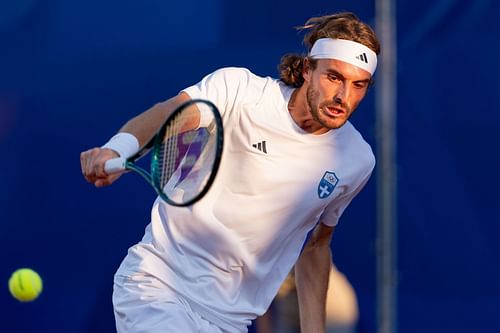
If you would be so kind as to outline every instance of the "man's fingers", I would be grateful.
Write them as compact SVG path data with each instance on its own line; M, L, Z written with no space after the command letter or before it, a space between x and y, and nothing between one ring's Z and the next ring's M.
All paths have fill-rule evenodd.
M96 177L101 178L103 178L107 176L107 175L104 170L104 163L95 163L94 168L94 172Z
M104 179L99 179L94 182L95 187L100 188L98 187L103 187L111 184L108 180Z
M110 185L117 179L121 176L121 172L120 174L116 174L110 175L103 177L99 178L93 182L95 187L102 187Z
M104 165L105 167L105 162L111 158L116 157L117 153L109 149L93 148L81 153L80 157L81 169L83 175L87 182L94 184L96 187L100 187L109 185L115 181L119 176L115 175L109 175L105 172Z
M92 183L95 181L97 168L96 167L96 157L97 157L99 153L99 149L97 148L93 148L82 153L80 157L80 160L82 173L84 177L88 182Z

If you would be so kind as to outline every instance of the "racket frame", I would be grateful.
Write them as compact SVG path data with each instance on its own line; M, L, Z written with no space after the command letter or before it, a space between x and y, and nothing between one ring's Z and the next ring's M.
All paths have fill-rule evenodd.
M179 207L183 207L191 205L203 198L210 188L218 172L222 155L224 140L223 125L221 117L217 107L210 101L202 99L190 99L190 100L178 106L169 116L162 126L144 147L138 152L126 160L125 165L125 169L134 171L143 177L154 189L159 196L168 204ZM217 128L217 135L214 143L216 147L212 171L202 191L188 201L180 203L172 200L163 192L160 179L161 172L158 161L160 157L162 143L163 143L166 131L171 122L175 120L180 113L187 108L198 103L206 103L211 109L214 123L210 124L210 128ZM152 149L152 154L150 166L150 173L135 163L138 160L150 151Z

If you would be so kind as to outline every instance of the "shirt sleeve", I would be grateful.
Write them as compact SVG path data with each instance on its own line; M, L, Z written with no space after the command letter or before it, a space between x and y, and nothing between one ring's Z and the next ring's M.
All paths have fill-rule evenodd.
M217 106L221 114L227 113L237 109L236 107L241 100L245 97L251 76L251 74L247 69L241 68L222 68L206 76L198 83L183 90L182 91L188 94L193 99L205 99L210 101Z
M325 209L323 213L320 218L320 221L325 225L333 227L337 225L339 220L341 216L352 200L364 187L368 181L370 177L373 170L373 166L368 173L359 184L359 185L352 190L340 196L331 202Z

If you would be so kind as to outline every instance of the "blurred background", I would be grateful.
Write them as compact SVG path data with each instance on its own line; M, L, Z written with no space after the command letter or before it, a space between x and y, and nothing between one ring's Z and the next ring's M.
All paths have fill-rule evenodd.
M304 52L301 35L294 28L310 17L345 10L352 11L374 27L376 5L371 1L273 1L185 0L179 3L156 0L130 1L64 0L20 0L0 2L0 301L0 332L114 332L114 322L111 301L113 275L128 248L142 237L154 195L146 183L136 176L127 176L111 187L97 190L85 182L80 173L79 152L106 142L127 119L189 86L219 67L243 66L260 75L276 77L280 57L287 52ZM399 332L500 332L497 316L500 305L500 204L496 190L500 188L498 143L500 130L499 68L500 2L493 0L401 0L396 2L397 42L397 121L396 140L397 198L397 326ZM349 207L339 225L332 245L337 268L344 274L355 291L359 313L354 332L367 333L377 332L376 235L376 176ZM19 267L30 267L39 272L44 281L44 293L33 303L19 303L8 294L7 282L11 273ZM377 151L375 85L351 120Z

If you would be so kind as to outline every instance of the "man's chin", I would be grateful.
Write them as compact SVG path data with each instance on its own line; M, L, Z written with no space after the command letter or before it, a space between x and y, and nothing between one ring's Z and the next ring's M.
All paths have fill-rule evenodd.
M322 122L324 127L326 127L330 129L337 129L342 127L347 121L347 119L329 119L327 120Z

